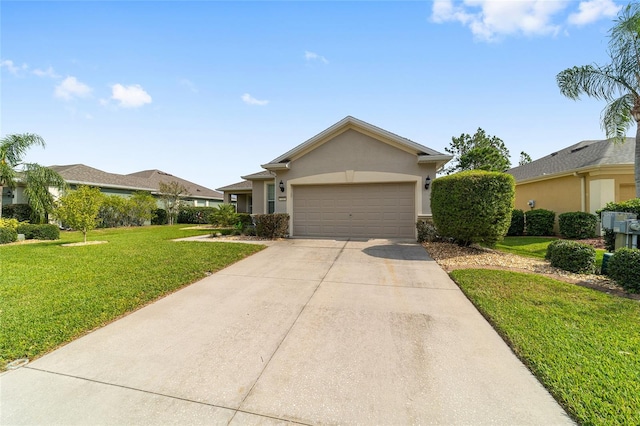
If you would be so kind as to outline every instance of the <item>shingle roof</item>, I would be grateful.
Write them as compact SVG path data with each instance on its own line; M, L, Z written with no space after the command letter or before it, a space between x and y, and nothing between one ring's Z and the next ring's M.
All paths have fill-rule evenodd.
M263 180L275 178L274 177L272 173L266 170L262 170L264 171L257 172L249 175L241 176L243 179L248 180Z
M66 181L71 183L92 185L102 187L121 188L135 190L158 191L160 181L167 182L176 181L186 187L191 196L200 198L219 199L223 199L222 194L218 192L194 183L158 170L148 170L130 174L124 175L106 172L81 164L75 164L71 165L58 165L50 166L49 168L59 173Z
M160 182L168 183L174 181L176 181L185 187L191 196L195 197L210 198L223 199L223 194L213 190L189 181L170 174L156 169L152 169L138 172L126 175L127 176L142 178L151 184L154 188L158 189Z
M589 140L583 141L553 153L527 164L510 169L506 172L513 175L517 182L547 175L553 175L571 172L591 167L610 165L617 165L634 164L635 138L626 138L624 143L616 143L611 140Z
M217 191L228 192L235 190L251 190L252 188L252 181L244 180L243 181L232 184L224 187L218 188L216 189Z

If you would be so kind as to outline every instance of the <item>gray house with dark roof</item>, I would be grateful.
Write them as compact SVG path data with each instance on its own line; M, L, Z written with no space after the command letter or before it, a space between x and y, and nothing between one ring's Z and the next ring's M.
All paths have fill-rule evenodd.
M515 207L525 211L535 207L554 211L558 214L566 212L582 211L594 213L609 202L619 202L635 198L634 161L635 138L626 138L623 143L616 143L612 140L591 140L583 141L521 166L506 171L516 179L516 194Z
M187 205L196 206L215 206L223 202L223 194L213 190L159 170L147 170L125 175L107 172L81 164L56 165L48 167L59 173L72 189L80 185L86 185L100 188L101 192L110 195L128 196L137 191L146 191L157 197L159 191L159 182L167 183L175 181L186 187L188 195L183 198ZM3 205L23 203L27 202L20 184L16 189L3 188Z
M353 117L348 116L285 153L262 165L263 171L242 177L244 181L220 188L228 202L234 194L238 202L238 210L256 214L269 213L288 213L290 218L290 235L297 237L415 238L417 219L431 217L430 196L430 183L437 173L452 157Z

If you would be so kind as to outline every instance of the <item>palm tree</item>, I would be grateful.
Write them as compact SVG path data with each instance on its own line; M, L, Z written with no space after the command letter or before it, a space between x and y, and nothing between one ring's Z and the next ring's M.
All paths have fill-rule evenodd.
M640 198L640 3L630 3L619 13L614 26L609 32L609 53L612 63L602 66L595 64L569 68L557 74L557 83L562 94L573 100L578 100L581 94L608 102L601 115L601 125L608 138L612 138L617 142L623 142L627 131L635 121L636 126L635 163L635 175L636 197Z
M44 147L45 143L42 137L36 134L23 133L25 134L10 134L0 140L0 195L4 186L15 188L18 178L26 184L25 194L32 209L33 215L32 220L39 222L45 221L48 213L53 209L53 196L49 191L49 187L55 187L62 190L66 185L64 179L56 172L46 167L41 166L35 163L24 163L22 159L29 148L38 145ZM0 196L0 218L2 210L2 200Z

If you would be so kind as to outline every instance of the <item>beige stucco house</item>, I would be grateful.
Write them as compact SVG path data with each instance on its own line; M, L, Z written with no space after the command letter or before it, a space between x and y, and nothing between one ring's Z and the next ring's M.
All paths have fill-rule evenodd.
M224 193L225 202L230 202L235 195L238 212L261 213L288 213L290 217L290 235L296 237L362 237L415 238L415 221L431 216L430 189L425 189L425 184L435 178L436 173L451 157L355 118L348 116L340 121L289 151L262 165L263 171L242 177L244 181L217 189Z
M516 181L515 208L526 211L532 208L540 208L555 211L556 214L579 211L594 213L610 202L620 202L635 198L634 161L635 138L626 138L624 143L615 143L611 140L590 140L580 142L527 164L506 171L513 175Z

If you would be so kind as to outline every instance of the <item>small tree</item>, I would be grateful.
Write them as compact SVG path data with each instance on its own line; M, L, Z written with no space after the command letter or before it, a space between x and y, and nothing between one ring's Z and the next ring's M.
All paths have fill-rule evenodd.
M172 225L176 220L180 207L183 203L182 198L189 195L188 191L185 186L176 181L167 182L159 182L159 194L168 216L168 224Z
M464 134L457 138L453 137L450 146L444 150L455 157L450 162L451 165L445 169L445 174L450 174L461 171L474 170L481 170L503 172L510 168L509 151L503 141L499 138L495 136L489 136L483 129L479 128L474 135Z
M83 234L85 244L87 239L87 232L97 227L98 221L98 215L104 196L98 188L86 186L80 186L77 190L71 191L64 195L57 201L54 216L74 229L80 230Z
M144 191L137 191L128 199L128 203L130 218L129 224L138 225L138 226L142 225L147 221L151 221L154 215L154 212L157 207L156 199L148 192Z

